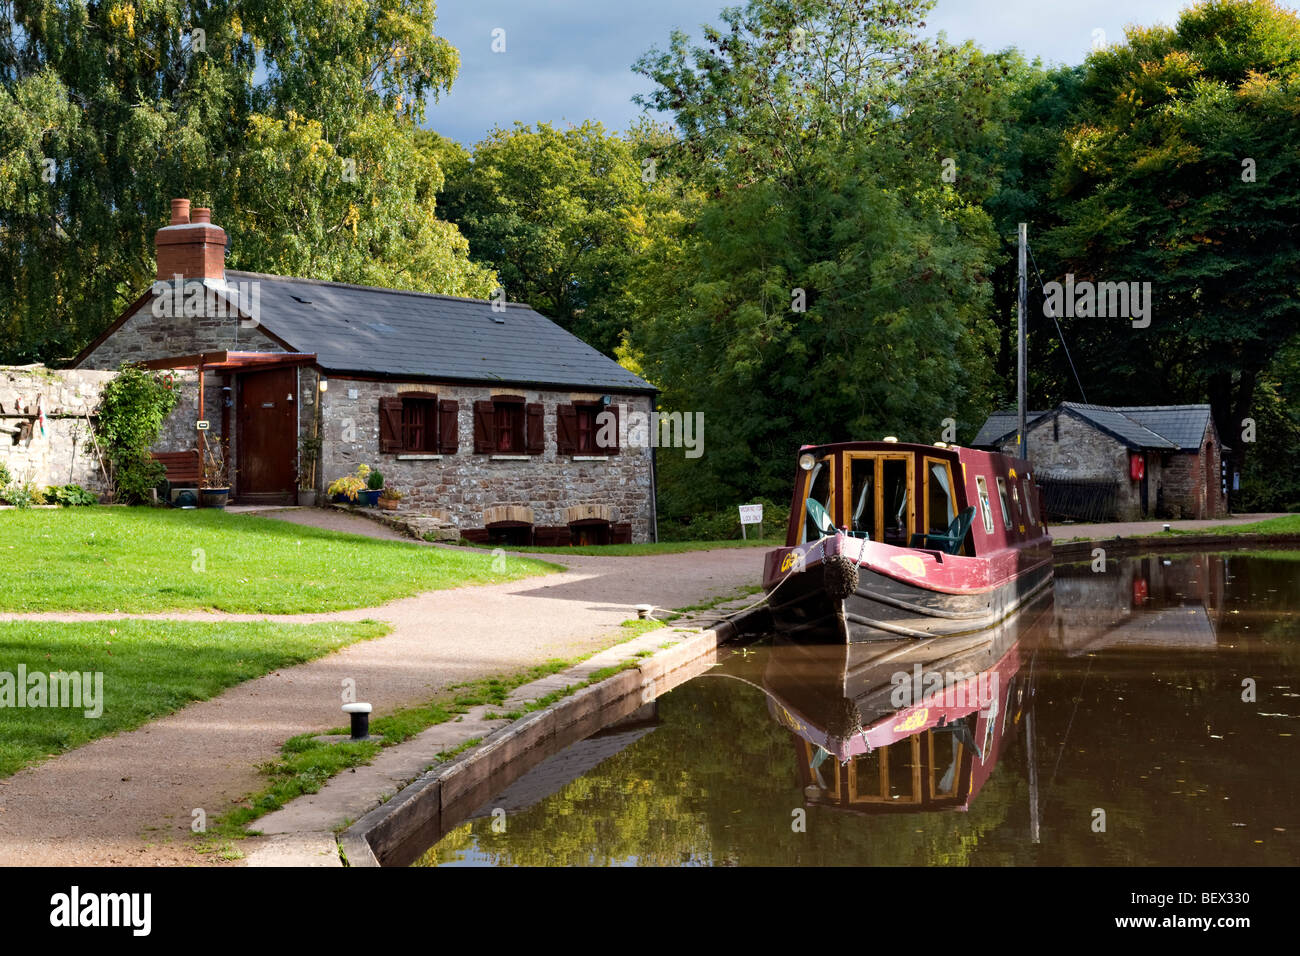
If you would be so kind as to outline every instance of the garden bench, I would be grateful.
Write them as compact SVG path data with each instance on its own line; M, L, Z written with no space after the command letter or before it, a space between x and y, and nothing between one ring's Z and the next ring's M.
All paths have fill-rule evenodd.
M177 452L152 452L151 457L163 464L166 474L166 479L170 487L199 487L202 473L198 449L192 449L187 451Z

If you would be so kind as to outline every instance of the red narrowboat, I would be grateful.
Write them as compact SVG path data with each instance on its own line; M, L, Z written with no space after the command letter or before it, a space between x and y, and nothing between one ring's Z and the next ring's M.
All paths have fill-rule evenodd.
M880 442L851 442L801 448L786 545L766 554L763 581L776 628L786 635L849 642L930 638L967 634L990 628L1022 606L1052 581L1051 540L1028 462L1005 455L953 446L906 444L887 439Z

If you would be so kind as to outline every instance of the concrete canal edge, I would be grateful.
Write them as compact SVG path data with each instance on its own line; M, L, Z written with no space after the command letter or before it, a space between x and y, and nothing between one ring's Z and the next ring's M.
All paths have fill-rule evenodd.
M1281 546L1300 546L1300 533L1260 534L1242 533L1238 534L1206 533L1157 536L1118 537L1064 542L1053 544L1053 558L1058 561L1091 559L1094 548L1104 548L1108 557L1123 556L1147 552L1197 551L1225 546L1233 550L1249 550L1275 548Z
M339 846L348 867L406 866L495 795L544 760L658 698L662 694L708 670L717 660L718 648L744 633L747 616L721 624L658 652L631 667L577 691L488 735L478 746L445 765L434 768L358 820L338 837Z

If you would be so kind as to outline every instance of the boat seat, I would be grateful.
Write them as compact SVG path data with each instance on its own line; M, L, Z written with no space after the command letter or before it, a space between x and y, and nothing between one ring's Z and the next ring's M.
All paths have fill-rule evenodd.
M821 503L810 497L806 503L806 509L809 516L813 521L820 535L824 537L836 535L836 530L827 512Z
M950 524L946 534L929 534L913 533L908 545L913 548L933 548L950 555L958 554L973 521L977 510L973 507L968 507L958 514Z

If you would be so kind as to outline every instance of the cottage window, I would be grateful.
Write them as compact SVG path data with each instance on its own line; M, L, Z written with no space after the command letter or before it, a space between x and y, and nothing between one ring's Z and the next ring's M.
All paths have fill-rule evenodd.
M619 411L616 405L607 406L599 402L587 401L557 406L557 452L562 455L579 455L606 456L618 454Z
M506 455L541 455L544 449L544 436L543 429L544 409L540 403L527 403L521 398L509 396L474 403L474 452L481 454Z
M458 437L457 423L459 403L454 400L439 400L435 394L421 392L408 392L392 397L384 397L379 400L379 444L381 453L406 454L453 454L457 451Z
M436 427L437 411L436 400L417 398L403 398L401 416L401 438L403 451L414 452L434 452L436 448Z
M523 409L521 404L499 402L494 404L495 450L501 453L520 453L523 449Z

